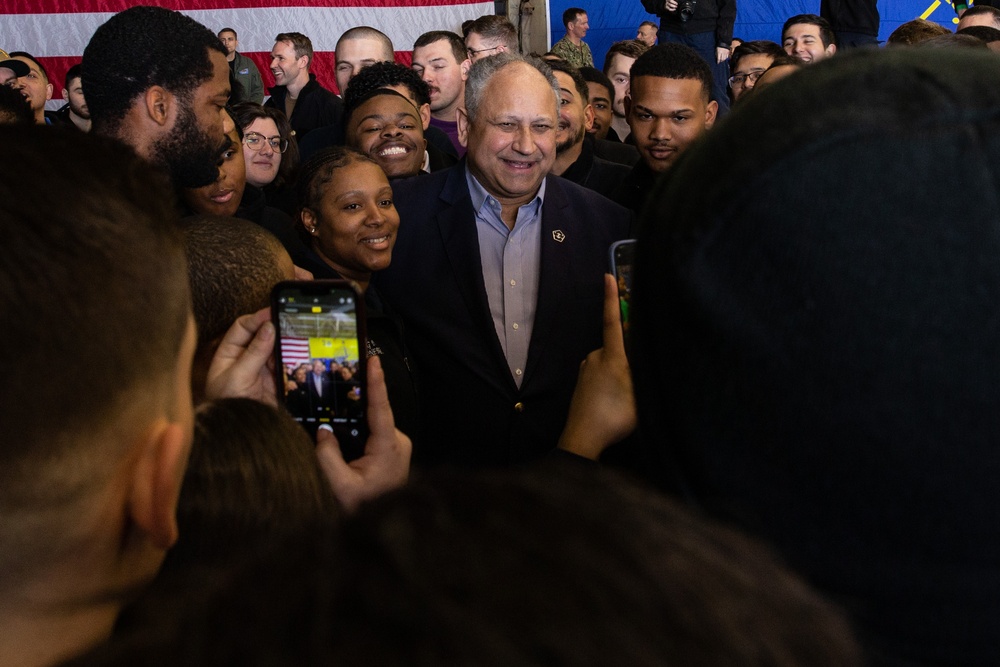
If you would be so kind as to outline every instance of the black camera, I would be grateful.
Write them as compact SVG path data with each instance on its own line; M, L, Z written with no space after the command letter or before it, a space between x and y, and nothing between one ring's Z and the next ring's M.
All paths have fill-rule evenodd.
M681 0L679 7L680 19L683 23L690 19L694 12L695 5L697 4L697 0Z

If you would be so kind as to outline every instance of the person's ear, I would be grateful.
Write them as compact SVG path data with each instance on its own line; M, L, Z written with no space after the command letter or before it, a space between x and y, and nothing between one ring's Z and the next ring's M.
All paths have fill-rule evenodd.
M129 497L129 515L132 521L145 535L154 546L165 551L175 543L178 537L178 529L176 517L177 506L190 451L189 442L184 425L160 419L134 443L138 449L136 466L133 472L131 491Z
M585 116L585 130L588 132L592 131L595 118L595 113L592 105L588 103L585 108L584 112Z
M466 58L467 59L463 60L460 66L462 75L462 80L464 81L467 79L469 70L470 70L472 64L470 59Z
M64 88L63 90L62 88L62 96L64 100L69 101L69 93L68 89Z
M53 95L54 89L53 85L50 82L46 87L47 92L46 95L46 100L51 100Z
M419 116L421 120L425 132L428 128L430 123L431 117L431 111L429 103L420 105L418 109Z
M307 232L312 235L317 235L317 219L315 214L311 209L303 208L300 213L301 221Z
M173 103L173 96L167 91L163 87L154 85L147 89L143 98L146 115L156 124L166 128L170 120L171 114L171 107Z
M718 109L718 105L717 101L711 100L706 107L705 124L706 129L711 129L716 121Z
M456 119L457 125L457 133L459 141L462 146L468 147L468 142L469 124L468 113L464 106L457 109L457 115Z
M832 56L836 54L837 48L836 44L831 43L825 50L828 56Z

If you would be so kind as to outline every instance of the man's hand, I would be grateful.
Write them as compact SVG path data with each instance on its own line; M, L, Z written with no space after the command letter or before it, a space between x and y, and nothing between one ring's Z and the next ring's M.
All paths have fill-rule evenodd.
M338 443L331 430L321 427L317 434L317 447L316 452L320 465L335 495L347 511L353 511L362 502L405 484L408 478L412 444L409 438L395 427L380 361L376 356L368 359L368 415L369 433L363 456L349 463L345 462Z
M230 328L222 339L209 368L206 381L206 398L213 399L235 397L250 398L277 407L277 397L273 374L273 353L275 338L275 329L270 320L270 310L266 308L253 314L240 317Z
M571 403L566 425L559 442L559 448L587 458L596 460L608 446L623 439L637 427L637 417L630 368L626 357L619 310L619 301L616 281L612 275L606 273L603 321L603 347L590 353L582 363Z
M668 11L675 11L678 6L678 0L665 0L665 9Z
M730 49L723 47L716 47L716 57L717 63L721 64L727 60L730 56Z

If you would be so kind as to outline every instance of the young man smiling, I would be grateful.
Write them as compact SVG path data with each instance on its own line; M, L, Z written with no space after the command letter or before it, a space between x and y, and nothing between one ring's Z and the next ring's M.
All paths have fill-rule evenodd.
M782 45L786 53L796 57L808 64L833 56L837 50L836 38L832 28L827 20L817 15L811 14L801 14L789 18L785 23L782 30Z

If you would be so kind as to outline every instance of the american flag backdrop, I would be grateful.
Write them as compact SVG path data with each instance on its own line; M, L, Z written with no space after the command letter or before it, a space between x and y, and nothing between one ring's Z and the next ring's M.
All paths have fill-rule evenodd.
M293 369L299 365L310 361L310 339L297 337L281 337L281 360L283 364Z
M1 0L0 5L0 50L25 51L37 57L47 69L55 90L53 96L59 98L65 72L80 60L84 49L95 29L115 13L137 4L151 4L181 11L197 20L216 33L224 27L231 27L238 32L240 52L252 58L260 68L266 88L274 84L269 68L269 53L277 33L295 31L309 36L316 52L311 70L325 87L336 91L334 72L334 51L337 39L350 27L365 25L375 27L388 35L394 44L397 62L409 65L413 42L424 32L441 29L451 30L461 34L462 21L494 12L494 3L471 0L313 0L307 5L297 0L147 0L141 3L127 0ZM141 47L143 35L136 35L137 46Z

